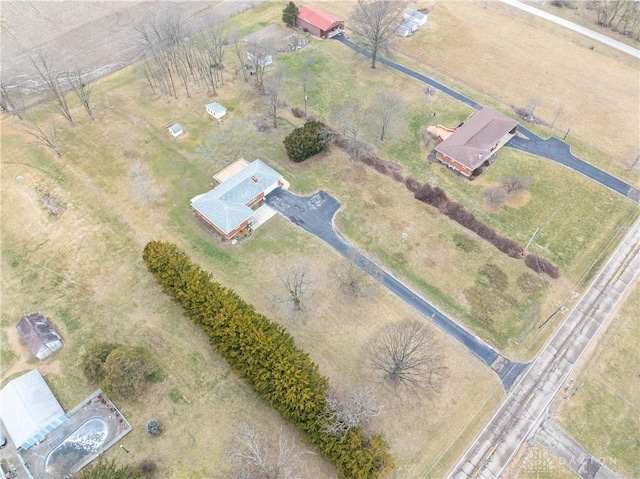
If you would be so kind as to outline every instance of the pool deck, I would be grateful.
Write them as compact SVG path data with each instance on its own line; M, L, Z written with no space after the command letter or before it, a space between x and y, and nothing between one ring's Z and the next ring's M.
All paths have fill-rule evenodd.
M21 454L26 467L33 479L59 479L60 473L69 472L74 473L97 458L101 454L118 441L131 430L131 426L117 408L99 389L75 408L68 413L68 420L49 433L42 441ZM46 472L45 467L45 461L49 454L66 438L88 420L95 417L103 418L108 423L108 433L103 445L93 454L89 455L81 462L72 466L71 471L56 471Z

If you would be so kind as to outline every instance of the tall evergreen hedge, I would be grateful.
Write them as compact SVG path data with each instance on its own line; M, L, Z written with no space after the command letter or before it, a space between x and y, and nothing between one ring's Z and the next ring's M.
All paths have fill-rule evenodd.
M283 417L297 426L317 449L333 463L342 478L371 479L383 477L395 467L386 442L382 434L367 438L358 428L340 436L327 434L323 425L327 420L325 394L328 388L328 382L305 352L297 347L292 337L285 329L263 316L231 290L212 280L211 275L203 270L175 245L171 243L152 241L144 248L143 259L148 269L167 293L184 308L186 315L203 329L215 349L225 357L231 368L269 404L280 412Z

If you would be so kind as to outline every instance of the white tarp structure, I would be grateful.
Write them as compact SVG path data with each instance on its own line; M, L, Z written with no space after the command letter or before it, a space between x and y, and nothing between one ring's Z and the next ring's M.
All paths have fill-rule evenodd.
M0 417L19 452L27 449L44 438L48 433L67 420L67 416L38 370L33 370L9 382L0 392Z

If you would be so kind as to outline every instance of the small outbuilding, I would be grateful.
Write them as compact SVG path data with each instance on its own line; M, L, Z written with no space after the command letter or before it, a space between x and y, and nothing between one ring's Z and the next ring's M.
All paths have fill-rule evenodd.
M167 129L167 130L174 138L176 138L184 133L182 127L177 123L172 125Z
M252 65L263 67L263 68L273 63L273 56L267 53L261 48L257 46L250 46L246 52L247 58Z
M329 38L341 33L344 28L344 20L337 17L314 6L303 6L299 11L295 21L296 26L316 37L323 38Z
M46 435L68 419L61 406L53 394L38 370L33 370L12 380L0 391L0 418L19 453L24 451L43 439Z
M417 28L423 26L427 23L428 18L427 14L421 12L410 8L406 8L403 12L403 19L406 21L410 21L416 24Z
M227 113L227 109L221 105L216 102L213 102L205 105L206 112L210 115L217 120L221 120Z
M56 351L62 347L62 339L52 327L47 319L43 314L38 312L34 313L25 314L18 323L16 327L21 337L22 337L31 353L39 359L43 360L50 356Z
M407 37L413 34L418 28L417 24L411 21L405 21L399 25L395 31L396 35L403 37Z
M440 162L457 171L467 178L482 171L483 167L489 166L495 159L497 151L509 141L515 135L518 122L490 108L486 107L476 113L454 131L435 147L436 157Z

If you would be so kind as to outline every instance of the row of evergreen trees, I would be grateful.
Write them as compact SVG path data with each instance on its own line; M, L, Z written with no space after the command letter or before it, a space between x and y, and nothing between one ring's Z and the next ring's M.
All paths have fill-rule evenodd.
M204 330L216 350L225 357L231 368L269 404L278 410L283 417L297 426L316 449L333 463L341 477L359 479L382 478L394 468L393 461L383 436L366 437L359 428L340 435L325 433L328 407L325 398L328 382L307 354L297 347L291 335L283 328L260 314L233 291L213 281L208 273L192 262L189 256L172 243L152 241L145 246L143 257L146 266L166 292L184 308L187 316Z

